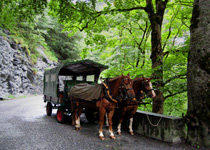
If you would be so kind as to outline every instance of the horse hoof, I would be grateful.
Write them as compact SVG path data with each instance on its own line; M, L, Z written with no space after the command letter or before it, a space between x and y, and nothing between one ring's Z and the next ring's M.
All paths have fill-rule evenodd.
M117 132L118 135L122 135L121 132Z
M76 132L77 131L81 130L81 127L75 127Z
M79 128L75 127L75 130L78 131L79 131Z
M114 136L110 136L111 139L116 139L116 137Z
M134 135L134 132L132 131L129 133L132 135Z
M104 136L99 136L99 139L104 140L105 140Z

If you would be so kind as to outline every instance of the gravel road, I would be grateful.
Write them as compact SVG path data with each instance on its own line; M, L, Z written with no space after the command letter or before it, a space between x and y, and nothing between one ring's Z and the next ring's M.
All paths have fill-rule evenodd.
M103 141L98 139L98 134L99 124L89 124L83 114L82 119L82 130L77 132L71 124L70 121L64 124L57 123L56 118L56 110L53 110L52 116L47 116L45 111L46 103L43 102L43 96L31 96L31 97L0 101L0 150L69 150L110 150L175 150L192 150L197 149L183 143L175 144L167 143L152 139L139 135L130 136L126 131L122 130L122 136L116 135L118 139L114 140L110 139L108 130L104 128L104 133L107 138ZM116 132L116 127L114 127L114 128Z

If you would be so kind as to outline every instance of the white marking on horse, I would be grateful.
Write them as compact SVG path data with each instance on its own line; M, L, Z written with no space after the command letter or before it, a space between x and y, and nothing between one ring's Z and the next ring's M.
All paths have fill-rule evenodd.
M152 94L152 97L153 99L156 95L154 91L155 90L151 90ZM150 89L153 89L152 84L153 83L149 82Z
M110 137L114 136L113 130L112 132L109 128L110 136Z
M129 132L133 132L132 127L133 122L133 118L130 118L129 127Z
M77 128L81 127L80 122L80 118L78 117L77 121L76 119L76 123L75 127L77 127Z
M121 123L119 123L117 129L118 129L117 132L120 133L121 131Z
M104 137L103 132L104 131L99 131L99 137Z

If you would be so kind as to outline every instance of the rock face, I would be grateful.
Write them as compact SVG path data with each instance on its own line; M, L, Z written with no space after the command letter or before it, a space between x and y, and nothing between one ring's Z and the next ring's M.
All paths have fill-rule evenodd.
M47 68L52 67L54 66L53 62L49 62L47 58L40 58L37 60L37 64L33 65L30 63L30 59L26 54L23 47L22 48L20 44L16 44L7 34L7 37L3 36L0 35L0 97L6 97L9 95L19 96L23 95L38 94L42 94L43 92L43 78L44 70Z

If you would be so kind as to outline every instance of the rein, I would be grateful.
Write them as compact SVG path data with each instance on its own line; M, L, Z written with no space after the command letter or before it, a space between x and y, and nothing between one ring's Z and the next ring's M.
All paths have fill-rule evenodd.
M144 104L142 105L150 104L152 103L147 102L149 103L141 102L137 102L139 103L131 104L122 104L126 106L139 105Z
M147 93L151 91L155 89L154 88L148 89L146 89L146 86L145 88L146 90L146 94ZM145 84L144 80L143 82L141 83L145 86Z
M146 92L148 92L154 90L156 90L152 88L152 89L147 90L146 88Z

